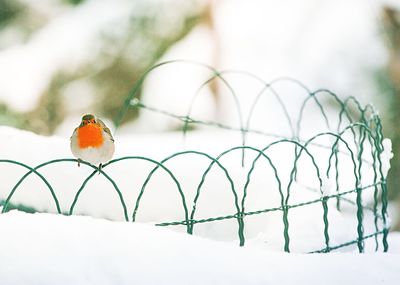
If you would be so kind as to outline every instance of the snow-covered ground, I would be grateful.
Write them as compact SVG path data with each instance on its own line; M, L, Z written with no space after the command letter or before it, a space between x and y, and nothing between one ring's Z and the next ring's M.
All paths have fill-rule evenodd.
M87 217L70 217L48 214L29 214L14 211L0 216L1 233L0 252L0 268L1 284L14 285L34 285L135 284L230 284L398 284L400 267L400 233L390 235L391 251L387 253L358 254L353 253L311 254L291 254L271 252L264 249L241 248L233 244L217 242L185 234L172 232L166 229L135 223L113 222Z

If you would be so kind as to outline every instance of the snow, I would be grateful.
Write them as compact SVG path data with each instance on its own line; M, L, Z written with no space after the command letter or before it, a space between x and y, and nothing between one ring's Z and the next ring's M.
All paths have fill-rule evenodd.
M390 163L391 157L392 159L394 155L392 152L392 144L390 139L384 139L382 142L383 148L383 152L381 156L382 162L382 171L384 176L386 177L390 168Z
M230 284L397 284L400 267L399 261L400 234L392 234L390 244L396 244L397 250L389 253L363 254L346 253L334 254L296 254L274 253L262 249L240 248L233 244L216 242L143 224L134 223L114 222L86 217L70 217L47 214L29 214L14 211L0 216L0 223L3 233L0 244L0 273L2 284L12 285L33 284L47 285L54 284L63 285L106 284Z

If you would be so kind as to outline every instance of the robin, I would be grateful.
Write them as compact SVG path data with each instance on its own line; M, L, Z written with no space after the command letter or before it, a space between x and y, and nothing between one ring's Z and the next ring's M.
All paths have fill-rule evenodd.
M73 154L78 160L78 168L82 160L98 166L99 170L101 170L102 164L108 161L112 158L115 149L113 137L108 127L102 121L91 114L87 114L82 117L80 125L75 129L71 137L71 150Z

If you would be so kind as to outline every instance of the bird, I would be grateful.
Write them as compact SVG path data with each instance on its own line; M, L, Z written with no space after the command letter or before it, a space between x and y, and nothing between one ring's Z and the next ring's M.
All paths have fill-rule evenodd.
M70 146L72 153L78 160L78 168L82 160L98 166L99 174L103 164L111 160L115 150L114 139L109 128L105 125L103 121L91 114L87 114L82 117L80 125L74 129L73 133L70 139Z

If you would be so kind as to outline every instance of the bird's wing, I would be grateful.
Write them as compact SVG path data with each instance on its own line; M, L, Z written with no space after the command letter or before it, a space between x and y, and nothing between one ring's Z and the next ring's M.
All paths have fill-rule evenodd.
M108 134L113 142L114 142L114 139L109 128L105 125L103 121L99 119L96 119L98 123L102 126L103 130Z

